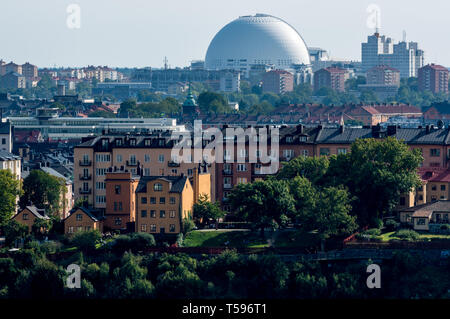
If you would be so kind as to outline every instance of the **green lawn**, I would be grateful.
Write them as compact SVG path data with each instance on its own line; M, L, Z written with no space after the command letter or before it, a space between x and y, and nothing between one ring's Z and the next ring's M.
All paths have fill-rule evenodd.
M432 239L441 239L450 240L450 235L430 234L423 233L419 233L421 242L422 241L428 241ZM389 232L381 235L380 236L383 242L388 242L392 240L400 240L400 238L394 236L395 232Z
M218 230L220 231L193 231L188 234L187 235L184 241L184 246L189 247L222 247L226 246L231 247L241 247L260 248L268 246L267 241L261 238L258 233L249 232L243 231L232 231L228 232ZM228 246L224 244L228 242Z
M223 246L234 247L263 248L270 246L269 245L266 240L272 237L272 232L266 232L264 240L261 236L259 232L251 232L233 231L227 232L218 230L220 231L193 231L186 235L184 246L189 247L225 247ZM276 236L275 247L308 247L313 246L319 243L316 233L305 233L298 231L280 231ZM228 241L228 245L224 244Z

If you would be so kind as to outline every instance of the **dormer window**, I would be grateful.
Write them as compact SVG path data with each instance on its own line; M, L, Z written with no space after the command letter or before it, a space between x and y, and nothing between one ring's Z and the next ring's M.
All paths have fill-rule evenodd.
M146 147L147 146L151 146L151 139L146 139L144 143Z
M293 141L293 137L291 136L287 136L286 139L287 144L288 143L292 143Z
M159 142L159 146L164 146L165 142L163 139L160 139Z
M118 138L120 139L116 139L116 146L121 146L122 144L122 139Z
M136 139L130 139L130 146L135 146L136 144Z
M299 138L300 142L306 142L307 140L307 136L300 136Z

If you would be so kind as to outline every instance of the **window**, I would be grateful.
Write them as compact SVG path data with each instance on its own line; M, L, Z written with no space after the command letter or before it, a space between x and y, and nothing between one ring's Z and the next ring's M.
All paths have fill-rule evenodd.
M74 227L73 226L69 226L68 232L71 233L75 232L74 231Z
M425 225L426 223L425 219L424 218L420 218L418 219L417 220L417 225Z
M122 224L122 219L120 217L116 217L114 221L114 223L117 227L118 226Z
M104 196L96 196L96 203L106 203L106 196L102 195Z
M141 232L147 232L147 225L146 224L142 224L141 227Z
M85 231L90 231L91 227L92 226L85 226Z
M110 162L111 157L110 154L96 154L96 161L99 162Z
M144 176L150 176L150 168L144 168Z
M144 157L144 161L148 163L149 161L150 163L150 155L149 154L145 154Z
M103 190L101 189L106 189L106 183L104 182L96 182L96 189Z
M171 232L175 232L175 224L170 224L169 232L170 231Z
M162 191L163 189L162 184L160 183L155 183L154 186L154 191Z
M322 156L326 156L330 155L330 149L328 148L320 148L320 155Z
M294 158L294 151L289 149L287 150L283 150L283 156L288 159L292 158L293 156Z
M307 140L307 136L300 136L299 139L300 142L306 142Z
M156 204L156 197L150 197L150 204Z
M153 223L150 227L150 232L156 232L156 225L154 224Z
M177 213L173 210L172 209L169 213L169 217L171 218L175 218L176 214Z
M161 204L165 204L165 197L160 197L160 199L159 203Z
M121 154L117 154L116 157L116 161L119 163L121 163L123 159Z
M165 218L165 210L160 210L160 218Z
M305 157L309 156L309 154L308 150L302 150L302 155Z
M433 157L439 157L440 155L440 149L430 149L430 156Z
M142 218L146 218L147 216L147 210L141 210L141 216Z
M122 211L123 209L122 202L119 202L119 211Z
M293 139L293 137L291 136L287 136L286 139L287 144L288 143L292 143Z
M170 204L175 204L176 202L176 198L174 197L170 197Z
M130 146L135 146L136 144L136 139L130 139Z
M96 171L96 175L99 176L104 176L106 174L107 170L106 168L97 168Z
M247 178L241 177L240 176L237 180L237 183L240 184L246 184L247 182Z
M114 211L117 211L118 209L118 203L116 202L114 202Z
M238 164L237 169L238 170L236 171L243 172L247 171L247 167L246 164Z
M141 197L141 204L147 204L147 197Z
M6 138L2 138L2 144L5 145L6 143Z
M441 185L440 189L441 187L441 191L445 191L446 189L446 185Z
M419 195L419 200L422 201L423 201L423 195Z
M193 175L193 169L189 169L188 168L187 173L189 176Z
M347 154L347 149L345 148L339 148L338 147L337 152L338 155L343 154Z
M122 139L116 139L116 146L121 146L122 144Z
M432 191L436 191L437 190L437 186L436 185L432 185Z
M165 162L164 161L164 155L162 154L161 153L158 157L158 161L161 163Z
M152 218L156 218L156 210L151 210L150 213L150 217Z
M130 154L130 165L135 165L136 163L136 157L133 153L131 156Z
M21 216L23 216L23 220L29 220L29 215L26 213L25 213Z
M76 221L82 221L82 214L77 214L76 217Z
M121 185L115 185L115 194L120 195L121 191Z
M400 206L405 206L406 202L405 197L400 197Z

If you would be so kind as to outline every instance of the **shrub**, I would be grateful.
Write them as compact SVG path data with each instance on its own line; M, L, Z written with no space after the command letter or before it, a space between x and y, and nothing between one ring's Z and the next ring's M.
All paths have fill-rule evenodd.
M195 224L192 220L188 219L184 219L183 222L183 228L182 230L183 234L186 234L190 232L195 229Z
M71 238L71 243L76 246L81 250L86 252L95 250L96 249L96 245L100 242L102 236L100 232L97 230L93 230L89 231L83 231L75 233L72 239Z
M390 219L385 222L385 225L388 231L394 231L398 229L396 228L398 228L400 224L393 219Z
M382 229L383 227L383 223L382 219L378 218L373 218L371 223L374 227L375 228Z
M130 235L121 235L116 238L112 244L113 250L120 252L128 251L130 250L134 252L145 250L147 248L155 246L156 243L153 235L145 233L133 233Z
M372 228L374 229L370 229L363 232L364 235L375 236L379 236L381 234L381 230L377 228Z
M397 231L394 235L394 236L403 240L414 241L419 239L419 237L420 237L418 233L412 230L404 229Z

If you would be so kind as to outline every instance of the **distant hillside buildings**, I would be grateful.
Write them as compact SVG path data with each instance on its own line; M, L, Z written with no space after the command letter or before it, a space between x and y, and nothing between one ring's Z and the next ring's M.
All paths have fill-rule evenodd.
M441 65L430 64L419 69L418 76L418 86L420 90L425 91L430 91L436 94L441 93L447 94L449 90L448 88L449 82L449 70Z
M376 33L368 37L367 43L362 43L362 72L366 72L373 67L380 65L386 65L399 70L401 78L416 77L419 69L424 65L424 51L419 49L418 43L414 42L408 42L404 41L394 44L392 39L376 32Z

